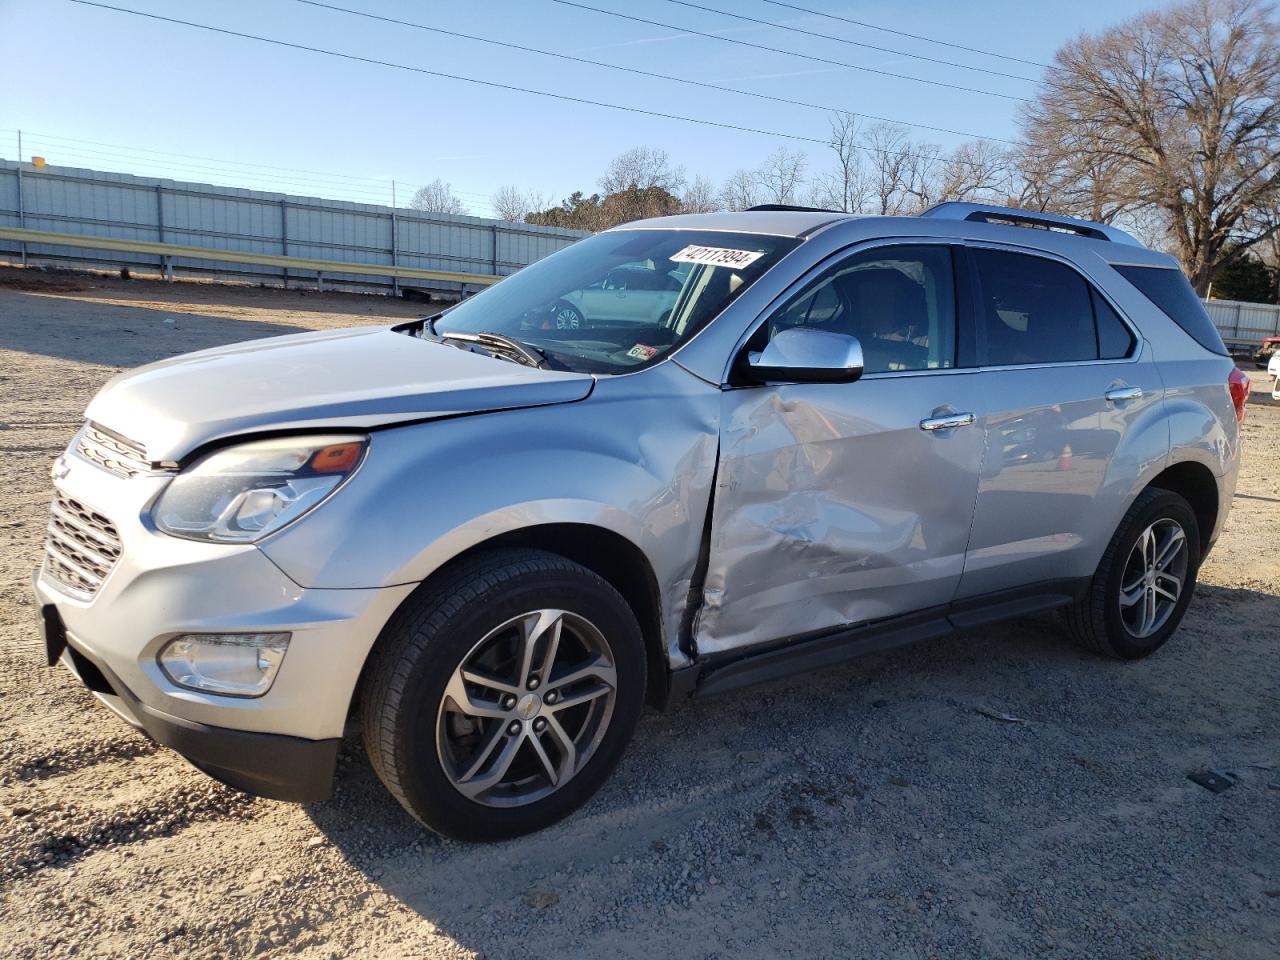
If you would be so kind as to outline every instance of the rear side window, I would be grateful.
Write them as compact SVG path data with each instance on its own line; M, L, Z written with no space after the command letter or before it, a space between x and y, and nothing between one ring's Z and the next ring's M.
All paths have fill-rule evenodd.
M1226 356L1228 352L1218 331L1185 276L1178 269L1115 265L1114 269L1132 284L1149 300L1201 345L1212 352Z
M1120 359L1128 356L1134 345L1134 337L1115 311L1096 290L1091 290L1097 330L1099 359Z
M1029 255L974 248L972 252L978 271L981 290L979 317L985 336L987 365L1011 365L1098 359L1099 352L1090 287L1074 270L1054 261Z

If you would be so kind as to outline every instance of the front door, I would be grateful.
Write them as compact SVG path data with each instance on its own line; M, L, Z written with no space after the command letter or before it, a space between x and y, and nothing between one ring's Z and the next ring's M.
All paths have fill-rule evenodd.
M698 652L712 654L947 605L960 580L972 517L982 451L985 406L975 371L957 368L957 298L953 248L943 244L886 244L853 253L816 270L758 329L749 344L756 350L781 329L803 325L857 336L863 347L866 371L859 381L842 384L772 384L724 391L720 457L703 602L694 631Z

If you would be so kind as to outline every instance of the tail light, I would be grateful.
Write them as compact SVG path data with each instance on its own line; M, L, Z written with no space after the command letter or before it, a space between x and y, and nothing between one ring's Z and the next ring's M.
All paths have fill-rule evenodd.
M1248 377L1237 368L1233 368L1228 376L1227 383L1232 402L1235 409L1238 422L1243 423L1246 415L1246 410L1250 392L1250 382Z

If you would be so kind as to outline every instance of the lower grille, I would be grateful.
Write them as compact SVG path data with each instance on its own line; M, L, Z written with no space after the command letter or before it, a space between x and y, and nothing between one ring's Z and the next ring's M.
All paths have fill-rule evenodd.
M93 597L121 556L122 548L117 529L108 519L58 490L52 503L45 545L44 575L63 587L70 595L83 599Z

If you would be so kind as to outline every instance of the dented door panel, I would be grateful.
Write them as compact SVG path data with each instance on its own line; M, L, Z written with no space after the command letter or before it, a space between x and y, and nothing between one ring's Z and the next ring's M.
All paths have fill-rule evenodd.
M703 602L694 635L699 654L712 654L904 613L950 602L960 579L972 518L982 452L985 415L976 377L967 371L930 371L912 375L871 375L851 384L774 385L726 391L723 395L721 446ZM947 412L975 414L972 425L938 431L921 430L921 420Z

